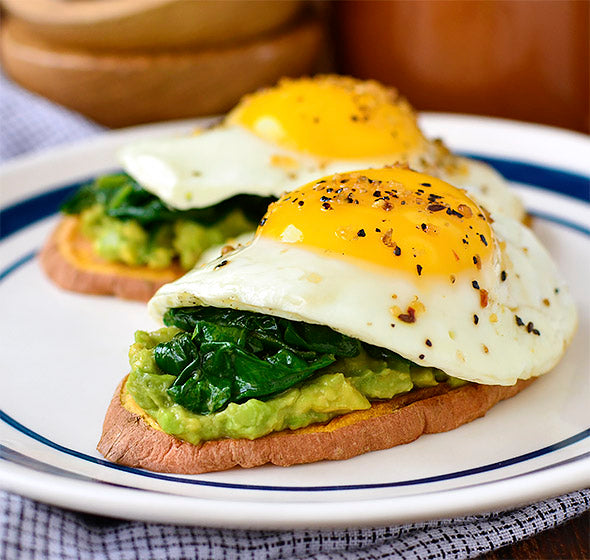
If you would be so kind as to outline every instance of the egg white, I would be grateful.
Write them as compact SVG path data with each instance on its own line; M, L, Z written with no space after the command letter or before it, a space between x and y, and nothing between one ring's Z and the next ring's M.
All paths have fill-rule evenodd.
M473 288L469 275L459 276L453 285L446 279L420 278L362 262L337 258L321 252L258 237L250 244L190 272L180 279L161 288L149 303L149 311L159 319L168 308L201 305L241 309L324 325L352 337L391 350L420 365L436 367L455 377L484 384L512 385L518 380L540 375L550 370L561 357L576 328L576 312L572 298L549 255L531 231L515 220L498 214L494 218L493 229L498 242L495 247L491 264L482 270L481 284L488 292L488 306L482 309L479 291ZM401 322L393 311L394 306L404 309L417 301L424 306L414 323ZM530 322L540 334L536 334L525 326ZM517 325L516 315L524 322Z
M285 149L259 137L245 128L232 124L222 124L188 137L146 140L123 147L118 156L124 169L147 190L157 196L170 206L180 210L210 206L239 194L279 197L283 194L318 177L335 173L388 165L401 161L418 171L425 171L466 190L490 212L502 212L518 220L524 217L524 209L521 201L499 174L483 163L450 155L439 143L429 142L425 151L394 156L390 155L363 159L330 159Z

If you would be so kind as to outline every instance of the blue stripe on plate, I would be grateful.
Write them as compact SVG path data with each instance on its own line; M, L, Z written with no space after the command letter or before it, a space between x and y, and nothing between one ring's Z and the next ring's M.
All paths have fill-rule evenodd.
M90 181L86 181L78 182L48 191L36 196L7 207L0 212L0 240L4 239L9 236L57 212L64 201L68 197L78 189Z
M488 163L496 168L506 179L552 190L585 201L590 200L590 178L580 175L535 164L471 154L463 154ZM0 240L5 238L34 223L55 213L66 198L81 186L93 179L88 179L51 190L7 207L0 211Z
M147 471L120 465L76 451L58 444L29 429L0 410L0 419L20 432L52 448L69 455L95 464L149 478L171 482L211 487L233 489L268 491L299 492L316 492L350 490L360 490L412 486L450 480L478 474L503 468L546 455L574 444L590 436L590 428L565 439L540 449L512 458L474 468L424 478L382 483L323 486L273 486L216 482L168 475ZM589 455L585 453L569 461L574 461Z
M33 259L36 255L38 251L33 251L20 258L15 261L6 268L0 272L0 281L4 280L8 276L14 272L19 268L27 263Z
M590 177L540 165L512 160L466 153L461 155L482 161L493 167L508 180L527 184L557 192L584 201L590 201Z

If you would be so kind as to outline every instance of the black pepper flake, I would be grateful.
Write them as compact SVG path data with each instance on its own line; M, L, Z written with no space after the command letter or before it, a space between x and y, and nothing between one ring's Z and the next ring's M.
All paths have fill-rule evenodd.
M461 218L465 217L461 213L449 207L448 209L447 207L446 214L449 215L453 215Z
M421 227L422 231L426 231L428 228L427 224L423 223L422 222Z
M340 182L342 184L346 183L350 180L348 179L341 179Z
M559 292L559 288L555 288L554 291L555 294L558 294Z
M503 283L506 280L507 276L507 274L505 270L502 270L501 273L500 278Z
M479 322L479 318L477 314L474 314L473 317L473 321L476 326Z
M219 264L215 266L215 270L216 269L220 268L228 264L229 261L228 260L224 260L219 263Z
M521 318L517 315L515 315L515 318L517 326L524 326L524 323Z
M333 192L334 189L331 187L330 187L326 189L326 192L329 193Z
M331 197L330 197L323 195L324 196L320 197L320 201L325 202L327 202L331 200Z
M396 246L393 251L395 256L400 256L401 254L401 248L398 246Z
M377 228L375 228L375 231L378 233L382 232L381 231L381 229Z
M304 201L302 200L301 199L298 203L298 207L299 205L300 207L304 205Z
M432 212L437 212L445 209L446 208L444 205L434 203L436 204L429 204L431 205L427 206L427 210L431 211Z
M480 287L477 281L475 280L473 281L472 282L472 287L475 289L479 290L480 288Z
M425 343L428 347L432 347L432 341L431 343L430 339L426 339L425 342Z
M425 357L425 355L424 354L420 354L419 357L419 359L423 360Z
M259 223L260 226L264 226L267 221L267 218L263 218Z
M365 231L364 229L360 229L357 233L357 236L360 237L365 237L366 235Z
M485 246L488 246L488 243L484 235L483 234L479 234L480 238L482 242Z
M428 195L428 198L430 202L434 202L439 199L444 198L442 197L444 196L431 193L431 194Z
M432 185L429 183L424 182L419 184L422 184L420 185L425 187L429 187Z
M393 328L396 326L394 325L396 324L392 323L389 325Z
M376 197L381 197L381 192L382 191L376 190L373 192L373 196Z
M322 208L325 210L330 210L332 209L331 205L327 202L325 202L322 204Z
M422 273L423 267L419 264L416 265L418 276L421 276L421 271Z
M534 324L531 322L529 322L526 326L527 333L531 333L536 335L539 336L540 334L540 332L536 329L534 328Z

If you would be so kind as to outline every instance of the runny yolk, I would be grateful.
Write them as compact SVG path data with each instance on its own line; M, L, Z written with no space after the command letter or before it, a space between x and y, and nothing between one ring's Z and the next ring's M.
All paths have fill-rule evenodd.
M415 115L410 105L393 90L372 81L365 82L346 77L332 76L321 76L296 80L282 80L277 87L264 90L245 98L228 116L227 122L241 125L270 142L289 149L328 158L348 158L355 159L390 156L390 162L406 161L409 153L422 150L426 141L418 127Z
M492 259L494 239L489 219L484 212L464 191L433 177L404 168L397 167L337 174L308 184L285 195L270 207L258 230L257 235L287 243L316 249L337 257L352 258L406 272L425 278L443 275L447 277L466 271L476 276Z

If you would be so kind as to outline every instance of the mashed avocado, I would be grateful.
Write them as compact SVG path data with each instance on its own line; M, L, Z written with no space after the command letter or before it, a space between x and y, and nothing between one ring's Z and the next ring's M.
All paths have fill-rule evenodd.
M176 378L172 375L163 374L154 360L154 348L160 343L169 341L182 330L175 327L166 327L151 333L138 331L129 353L131 369L126 388L138 405L157 422L165 432L195 444L202 441L226 438L241 438L254 439L275 431L300 428L316 422L325 422L336 416L370 407L370 399L388 399L417 387L431 386L444 381L454 381L441 371L412 365L403 359L386 361L370 357L363 349L357 357L341 359L321 370L313 377L267 400L250 399L242 403L231 403L221 411L207 415L195 414L173 401L167 392Z
M256 224L247 219L241 210L235 208L219 221L211 225L204 225L188 220L179 219L169 223L163 223L146 229L137 221L132 219L122 220L108 216L103 206L98 203L80 212L82 233L93 243L93 247L97 254L107 260L120 262L132 266L146 265L152 268L167 268L176 257L184 269L188 270L194 266L203 252L211 246L224 243L228 239L256 229Z

